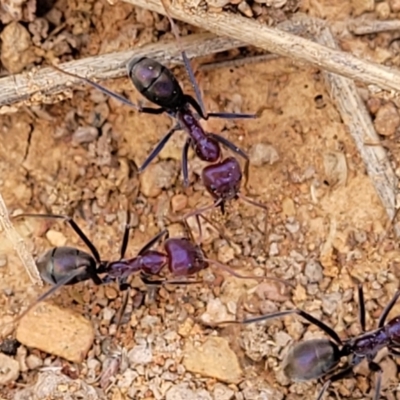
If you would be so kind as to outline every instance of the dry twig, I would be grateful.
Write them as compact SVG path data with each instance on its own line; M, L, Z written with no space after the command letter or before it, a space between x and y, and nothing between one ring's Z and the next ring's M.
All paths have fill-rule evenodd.
M21 106L57 102L68 96L64 91L70 82L81 82L48 67L0 79L0 113L14 112ZM174 42L168 43L162 42L127 51L107 54L61 64L60 67L66 70L91 79L109 79L126 75L126 62L133 57L148 56L164 63L182 64L179 49ZM192 35L182 39L183 46L190 57L198 57L239 47L244 46L243 42L234 39L217 37L213 34L208 33L197 35Z
M335 102L340 113L342 119L348 129L365 164L367 172L378 194L390 220L394 218L396 211L396 190L398 181L391 167L384 148L378 144L372 146L365 144L369 142L376 143L380 143L380 139L376 132L369 113L357 90L356 86L353 80L331 73L325 72L324 75L332 98ZM324 28L317 39L320 43L333 48L337 47L336 42L329 28Z
M265 26L256 21L234 14L224 12L214 13L205 11L197 6L198 0L186 0L172 3L169 8L172 17L223 36L231 37L246 43L295 60L306 62L330 72L370 84L374 84L383 89L400 91L400 71L360 59L348 53L327 47L304 38L286 32L282 30ZM165 15L165 11L160 0L122 0L128 3Z
M17 232L10 221L8 211L1 194L0 195L0 223L7 237L13 245L19 256L27 272L33 283L37 284L42 286L42 281L39 274L34 260L31 255L27 249L23 240Z
M359 18L352 20L347 24L349 31L356 35L363 35L381 32L388 31L400 30L400 20L394 19L396 20L374 20L363 18Z

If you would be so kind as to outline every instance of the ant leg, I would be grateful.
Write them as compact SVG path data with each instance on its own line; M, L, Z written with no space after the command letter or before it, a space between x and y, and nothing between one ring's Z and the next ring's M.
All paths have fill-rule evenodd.
M298 309L288 310L272 313L257 317L245 320L239 321L224 321L220 324L231 323L247 324L256 322L260 322L277 318L293 314L296 314L302 317L312 324L318 327L331 337L337 344L342 345L342 341L338 335L334 330L324 323L311 315L303 311Z
M97 263L100 264L101 262L100 256L98 251L91 241L88 238L79 227L72 217L66 215L48 214L31 214L25 213L27 214L20 214L12 217L15 218L32 217L37 218L60 219L66 221L78 235L90 250Z
M398 290L393 297L389 303L382 312L378 322L378 328L380 328L384 326L385 322L386 319L391 310L396 302L400 296L400 290Z
M374 400L379 400L380 396L381 388L382 374L383 372L380 366L376 363L372 361L368 363L370 370L374 372L377 376L375 387L375 393L373 399Z
M186 214L182 217L182 219L186 219L192 216L200 215L201 214L209 210L216 208L222 204L223 204L223 199L220 199L218 200L212 204L192 211Z
M150 279L148 275L141 273L140 277L144 284L148 286L160 286L168 284L173 285L187 285L194 284L203 283L203 280L181 280L177 279L173 280L162 279L158 280L154 280Z
M53 286L47 291L37 298L37 300L31 305L20 315L12 322L16 322L21 319L39 303L45 300L46 299L58 290L63 286L66 285L76 277L80 275L81 273L85 271L85 267L80 267L73 271L70 275L66 276Z
M189 95L184 95L185 99L195 110L201 118L207 120L211 117L213 118L232 119L254 119L258 117L258 115L256 114L238 113L227 113L223 112L215 113L208 113L204 111L195 99Z
M254 119L258 117L257 114L237 113L229 113L222 112L218 113L208 113L208 118L206 119L213 117L213 118L232 119Z
M366 323L365 308L365 304L362 286L360 283L358 286L359 311L359 318L361 327L363 334L366 330Z
M189 184L188 163L188 154L189 148L191 144L191 138L188 138L185 142L182 152L182 166L183 182L183 186L188 188Z
M70 72L62 69L54 65L51 65L52 68L62 73L70 76L74 78L82 80L88 84L109 96L133 108L142 113L153 114L161 114L165 112L164 108L158 108L144 107L135 104L123 96L120 95L89 79Z
M265 212L265 226L264 230L265 242L267 245L269 236L268 215L268 207L263 204L259 202L257 202L245 196L240 193L237 193L237 197L250 204L257 207L261 208L266 211Z
M180 127L179 123L169 130L156 146L151 152L140 168L138 170L139 173L143 172L147 167L155 158L158 155L174 133L181 128Z
M227 139L222 136L213 133L209 133L210 136L220 143L225 146L232 151L240 156L245 159L245 166L244 170L245 182L245 186L247 186L249 175L249 158L247 154L233 143Z
M118 339L120 330L119 329L121 325L121 322L127 306L129 298L130 290L130 286L125 282L120 282L119 284L120 290L124 291L124 295L122 303L120 309L118 313L116 325L116 336Z
M400 356L399 346L393 345L395 346L388 346L388 350L391 355L396 356L394 357Z
M272 277L261 277L253 275L242 275L238 273L228 266L212 259L210 259L204 258L204 261L221 269L238 278L243 279L252 279L260 281L267 280L271 280L279 282L293 287L293 285L286 281L278 278Z
M144 245L138 253L138 255L142 255L144 253L152 247L158 242L161 240L164 235L165 235L165 239L169 237L169 233L168 230L164 229L152 238L149 242Z
M185 51L183 49L179 33L177 27L174 22L170 14L165 0L160 0L166 13L166 15L169 21L174 35L176 39L181 52L185 67L194 90L198 101L200 110L200 114L203 116L207 115L201 95L200 90L196 82L193 70L190 63Z
M329 381L326 381L318 395L317 399L315 400L321 400L323 397L325 393L329 387L331 383L331 380L327 380Z
M127 214L127 218L125 226L123 238L121 246L120 254L120 258L121 260L124 258L128 244L129 240L129 235L131 227L130 224L130 213L128 210Z
M321 390L316 400L321 400L323 397L325 393L331 384L331 383L342 379L348 376L353 374L353 366L345 366L341 371L334 375L327 381L326 381Z

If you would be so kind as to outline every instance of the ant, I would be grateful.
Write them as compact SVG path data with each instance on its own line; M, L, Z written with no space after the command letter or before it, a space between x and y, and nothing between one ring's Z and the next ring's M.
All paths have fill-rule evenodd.
M330 375L318 395L317 400L321 400L331 383L354 374L353 368L366 359L368 363L369 369L377 374L375 393L373 399L378 400L381 392L382 368L373 360L380 350L387 347L391 355L400 356L400 316L396 316L386 323L385 322L394 305L400 296L399 289L381 313L378 323L378 329L366 331L365 305L362 284L357 287L359 303L359 317L362 333L354 337L342 340L334 330L321 321L309 314L299 309L281 311L242 321L225 321L218 324L240 323L246 324L268 320L292 314L296 314L302 317L325 332L330 338L311 339L298 344L293 347L284 360L283 367L286 375L294 381L304 381L321 378L325 376ZM341 357L351 357L336 373Z
M210 118L245 119L256 118L257 114L227 113L207 113L204 106L199 89L194 79L194 74L186 54L182 52L184 62L197 97L197 101L192 96L185 94L176 78L170 70L156 60L145 57L131 59L127 65L128 75L136 89L149 101L155 104L160 108L143 107L112 91L89 79L61 69L53 65L52 67L65 74L81 80L142 113L151 114L159 114L166 113L178 122L165 134L138 169L139 173L143 172L162 150L175 132L182 129L189 135L182 149L182 163L183 183L186 188L189 184L188 161L188 147L192 147L196 155L203 161L211 163L218 162L221 158L221 144L245 159L245 172L247 178L249 167L249 159L246 153L227 139L217 134L204 131L199 122L199 117L206 120ZM194 114L191 107L195 110Z
M162 1L164 8L181 51L183 61L196 95L196 99L184 93L176 78L170 70L155 60L144 57L131 59L127 65L128 75L136 89L149 101L155 104L160 108L144 107L134 103L122 96L109 90L101 85L86 78L53 66L57 70L68 75L81 80L142 113L153 114L159 114L166 113L178 121L162 138L139 168L139 174L154 160L177 130L184 129L189 136L182 149L182 165L183 183L186 188L189 184L188 159L189 147L192 147L195 153L201 160L212 164L202 170L202 180L206 189L214 199L214 204L205 208L194 211L184 216L183 219L200 214L212 208L219 207L224 215L226 202L235 199L241 199L268 212L267 206L252 200L240 193L240 187L243 176L239 162L233 156L222 160L221 144L245 160L244 172L246 185L249 177L249 157L244 151L224 137L214 133L205 132L199 123L199 117L206 120L211 117L222 118L256 118L257 114L217 113L207 113L189 60L181 45L180 37L175 24L168 11L166 4ZM197 114L193 113L190 107L194 109Z
M239 278L262 280L266 278L283 282L279 278L268 277L244 276L237 273L228 266L206 257L199 244L195 243L190 229L186 223L183 223L192 238L170 238L167 228L157 234L144 245L134 258L124 258L128 246L130 229L130 215L128 211L127 221L124 232L121 246L119 259L115 261L102 260L97 249L80 228L73 218L65 215L49 214L19 214L13 218L33 217L38 218L58 219L67 222L89 249L90 253L77 248L64 246L52 248L39 257L36 262L38 270L43 280L54 286L40 296L35 303L17 318L20 319L38 303L44 300L64 285L72 285L82 281L91 280L97 285L105 284L117 281L122 292L130 288L127 279L136 272L140 272L142 280L146 285L180 284L199 283L199 281L165 280L154 280L149 278L158 276L166 265L172 276L177 278L191 276L205 269L211 264ZM164 253L153 249L155 245L163 240ZM122 307L124 309L128 300L128 291ZM102 278L98 275L104 275Z
M53 65L56 70L75 78L82 80L93 87L142 113L157 115L166 113L178 122L165 134L137 171L143 172L146 168L159 154L175 132L182 129L189 135L182 149L182 165L183 181L185 188L189 185L188 162L188 155L189 147L192 147L196 155L203 161L210 163L218 163L221 159L221 144L245 159L245 175L247 180L249 172L249 158L245 152L227 139L215 133L205 132L199 123L199 119L219 118L234 119L251 119L256 118L258 114L230 113L221 112L213 113L208 113L205 108L199 88L195 80L194 73L189 60L181 45L179 34L174 23L167 10L167 6L163 3L171 26L178 43L187 73L195 92L196 98L184 93L177 79L169 69L157 61L147 57L133 58L127 64L128 75L136 89L149 101L158 106L158 108L148 107L143 107L89 79L61 69Z

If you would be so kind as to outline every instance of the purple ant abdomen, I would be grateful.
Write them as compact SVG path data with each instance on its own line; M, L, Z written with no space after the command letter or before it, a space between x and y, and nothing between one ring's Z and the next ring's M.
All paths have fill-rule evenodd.
M340 359L338 345L327 339L312 339L295 345L288 353L284 362L283 369L287 377L294 381L305 381L318 378L324 375L339 363Z
M43 254L37 259L36 264L39 272L43 280L52 285L56 284L71 273L79 268L82 268L82 274L78 275L66 284L70 285L89 279L89 274L86 272L91 265L96 265L92 255L78 249L70 247L56 247Z
M203 183L210 194L217 200L221 199L226 200L231 200L236 198L239 191L242 178L242 174L239 162L233 157L229 157L219 163L208 166L203 169L202 176Z
M175 109L181 107L184 98L182 90L178 82L174 76L166 67L154 60L146 57L131 59L128 65L129 76L137 90L150 101L162 107L170 109Z
M204 259L204 255L201 249L186 238L171 238L167 239L164 246L169 258L169 262L168 265L169 269L174 276L187 276L198 272L208 267L208 263Z

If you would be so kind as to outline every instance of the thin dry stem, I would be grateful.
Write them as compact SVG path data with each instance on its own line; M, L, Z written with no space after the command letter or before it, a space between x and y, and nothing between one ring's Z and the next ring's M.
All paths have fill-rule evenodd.
M381 32L387 31L400 30L400 20L397 19L393 20L379 20L363 18L359 18L352 20L347 24L349 31L356 35L363 35Z
M10 220L8 211L4 201L0 193L0 223L7 237L13 245L14 248L17 252L24 267L33 283L42 286L42 281L39 274L37 269L36 264L32 256L26 247L25 243L21 237L17 232L13 226Z
M67 86L72 82L76 83L80 82L51 68L45 67L28 72L0 79L0 114L17 111L22 106L29 106L38 104L59 102L70 95L66 92ZM146 56L167 64L182 64L181 53L175 42L168 43L162 42L145 46L128 51L112 53L60 64L59 67L90 79L107 79L119 77L126 75L126 64L131 58ZM191 35L182 39L182 45L189 57L198 57L224 51L243 46L242 42L234 39L217 37L213 34L207 33L203 34Z
M396 70L358 58L348 53L335 49L330 48L287 32L280 29L269 27L258 22L238 15L226 12L208 12L197 6L198 0L186 0L184 1L174 1L169 6L169 10L172 17L215 33L219 35L234 38L243 42L292 59L304 62L334 73L370 84L374 84L383 89L400 91L400 72ZM160 0L122 0L128 3L165 15L165 11Z
M324 75L332 98L335 102L342 119L349 131L364 162L368 174L383 205L390 220L394 218L396 211L396 189L398 184L398 180L391 167L384 148L379 145L369 146L367 142L379 143L380 139L375 130L369 113L357 90L356 86L353 80L331 73L325 72ZM329 28L323 29L318 37L318 41L326 46L337 47L336 42Z

